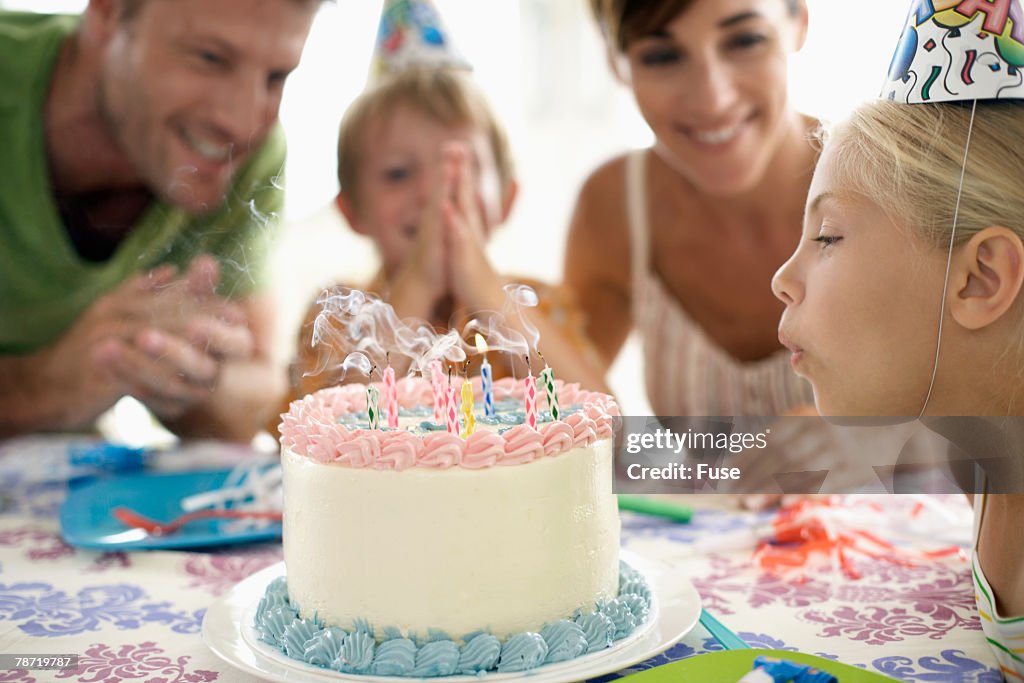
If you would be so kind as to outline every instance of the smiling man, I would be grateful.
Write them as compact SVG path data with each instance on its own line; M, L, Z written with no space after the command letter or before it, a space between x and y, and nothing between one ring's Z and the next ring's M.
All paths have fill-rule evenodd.
M246 439L266 420L281 390L283 376L272 364L270 298L263 295L263 264L271 227L283 201L277 178L283 167L284 144L277 120L284 81L297 65L320 0L92 0L81 17L0 12L0 277L0 436L42 430L85 428L123 395L135 396L177 434Z

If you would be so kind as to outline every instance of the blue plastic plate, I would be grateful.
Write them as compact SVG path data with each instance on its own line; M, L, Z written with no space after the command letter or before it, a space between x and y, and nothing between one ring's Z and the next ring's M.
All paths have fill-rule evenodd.
M280 539L282 531L279 522L251 528L240 525L237 519L195 521L167 536L152 536L141 530L127 527L115 518L110 511L121 505L159 521L168 521L184 513L179 501L193 494L220 488L231 470L211 470L182 473L143 474L92 481L70 490L60 512L61 535L68 544L84 548L115 551L126 550L195 548Z

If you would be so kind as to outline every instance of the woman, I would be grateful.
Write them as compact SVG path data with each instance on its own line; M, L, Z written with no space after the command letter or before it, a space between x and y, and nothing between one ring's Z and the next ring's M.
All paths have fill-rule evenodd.
M810 387L792 372L774 325L782 309L769 287L772 274L785 261L799 237L804 202L817 156L809 135L818 122L797 113L787 101L787 56L802 47L807 27L807 10L802 0L591 0L618 77L632 89L640 111L657 138L653 148L614 158L594 172L581 190L572 221L565 277L587 315L587 330L608 368L634 326L643 338L648 397L656 415L779 415L811 401Z

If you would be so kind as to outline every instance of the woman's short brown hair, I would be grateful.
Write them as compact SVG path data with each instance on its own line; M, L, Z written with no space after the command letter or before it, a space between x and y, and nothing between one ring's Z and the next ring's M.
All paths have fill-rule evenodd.
M621 52L637 39L650 34L662 28L692 4L695 0L589 0L592 12L600 27L608 45ZM790 12L795 14L799 9L801 0L784 0Z

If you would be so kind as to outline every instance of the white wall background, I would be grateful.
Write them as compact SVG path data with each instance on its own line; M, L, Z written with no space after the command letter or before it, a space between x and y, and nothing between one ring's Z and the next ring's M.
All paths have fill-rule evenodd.
M556 281L560 276L564 238L575 193L589 170L614 153L650 142L650 134L632 106L628 93L610 78L599 39L582 0L435 0L458 46L474 65L476 76L510 129L522 186L520 200L507 226L493 238L489 252L500 271ZM376 269L372 247L345 227L330 203L337 189L335 151L337 125L346 105L363 89L382 0L340 0L324 6L316 21L301 64L288 83L281 115L288 139L286 229L275 257L283 353L289 353L294 331L304 309L321 285L340 280L359 282ZM807 45L791 62L791 97L799 110L828 119L839 118L859 102L877 95L909 5L905 0L861 0L854 11L848 3L831 0L808 0L812 20ZM613 372L612 382L628 414L642 414L648 410L636 378L641 376L635 345L630 345ZM81 11L86 0L0 0L0 8L40 11Z

